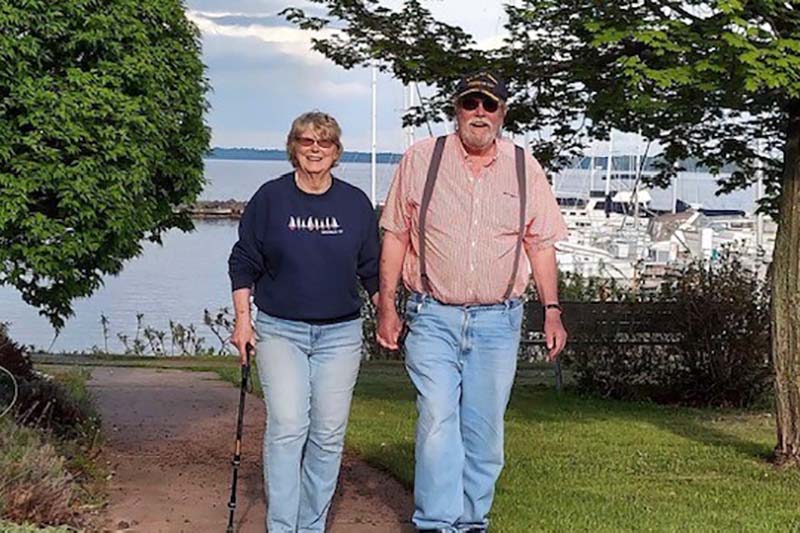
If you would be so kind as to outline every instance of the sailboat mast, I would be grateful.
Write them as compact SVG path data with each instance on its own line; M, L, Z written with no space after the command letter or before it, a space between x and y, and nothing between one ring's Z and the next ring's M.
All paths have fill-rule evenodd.
M756 162L756 173L757 177L756 188L756 204L758 207L758 201L764 196L763 185L763 163L760 157L763 150L763 143L759 139L756 150L759 157ZM759 249L763 249L764 215L760 211L756 215L756 244Z
M610 196L611 188L610 189L613 163L613 129L609 133L608 158L606 170L605 195L607 199Z
M373 209L377 204L376 190L377 176L377 68L373 64L372 69L372 80L371 87L372 91L371 114L372 119L371 126L371 134L372 138L371 147L371 198Z
M416 86L415 82L410 82L405 88L405 108L406 112L410 111L416 104L415 99ZM414 126L411 124L405 128L405 146L407 150L414 142L415 138Z

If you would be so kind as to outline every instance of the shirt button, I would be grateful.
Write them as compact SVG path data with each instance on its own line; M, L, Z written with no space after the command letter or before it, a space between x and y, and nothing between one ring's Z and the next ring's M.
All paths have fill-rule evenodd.
M472 243L473 248L474 247L476 246L476 242L474 240Z

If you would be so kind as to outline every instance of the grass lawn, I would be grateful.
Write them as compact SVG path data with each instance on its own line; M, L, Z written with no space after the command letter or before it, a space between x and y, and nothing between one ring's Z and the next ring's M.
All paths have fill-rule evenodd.
M506 466L498 484L491 520L495 532L564 531L779 531L800 530L800 471L778 471L765 462L775 442L774 420L768 412L676 408L644 403L629 403L584 397L568 392L558 394L553 390L551 376L539 366L524 366L519 372L506 419ZM413 482L414 391L400 363L372 362L363 364L350 417L346 446L369 462L384 469L411 487ZM225 378L237 382L239 373L236 368L220 371Z
M629 530L682 531L738 530L787 531L800 527L800 472L778 472L764 461L774 443L774 420L764 412L697 410L600 400L567 393L557 394L550 385L544 385L536 368L527 367L520 372L506 419L506 467L498 484L492 519L495 531L622 531ZM348 433L348 445L374 464L381 465L408 484L413 480L413 431L415 412L412 387L399 368L391 364L366 365L360 377Z
M550 376L544 379L541 367L526 366L520 371L507 415L506 436L506 467L498 485L492 516L494 532L562 531L779 531L800 530L800 471L777 471L765 462L774 442L774 419L763 411L701 410L602 400L553 391ZM347 440L348 448L411 486L413 481L414 392L400 363L371 362L363 364L352 408ZM228 364L216 364L214 369L229 381L238 382L239 371L233 360Z

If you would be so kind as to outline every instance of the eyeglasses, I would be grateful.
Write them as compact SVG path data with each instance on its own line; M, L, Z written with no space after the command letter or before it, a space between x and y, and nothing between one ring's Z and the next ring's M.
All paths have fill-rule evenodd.
M336 143L334 141L327 139L315 139L308 137L296 137L296 141L303 147L310 147L316 144L323 149L329 149L333 147Z
M480 94L470 94L462 98L459 103L460 107L465 110L470 111L477 109L478 105L482 105L484 110L489 113L493 113L497 111L499 107L499 102L487 96Z

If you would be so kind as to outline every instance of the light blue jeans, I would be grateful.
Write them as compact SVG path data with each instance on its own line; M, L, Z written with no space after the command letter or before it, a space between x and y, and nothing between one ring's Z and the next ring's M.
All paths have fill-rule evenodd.
M267 408L267 421L263 448L265 485L268 505L267 528L270 533L323 532L337 481L352 395L360 365L362 340L362 319L327 325L317 325L281 319L259 312L256 320L258 372Z
M523 306L518 299L495 305L467 306L444 305L427 296L412 293L407 304L406 315L409 331L405 344L406 368L417 391L418 414L415 455L416 460L414 489L415 509L412 520L417 528L452 532L488 527L488 514L493 500L494 488L504 463L504 416L516 370Z

